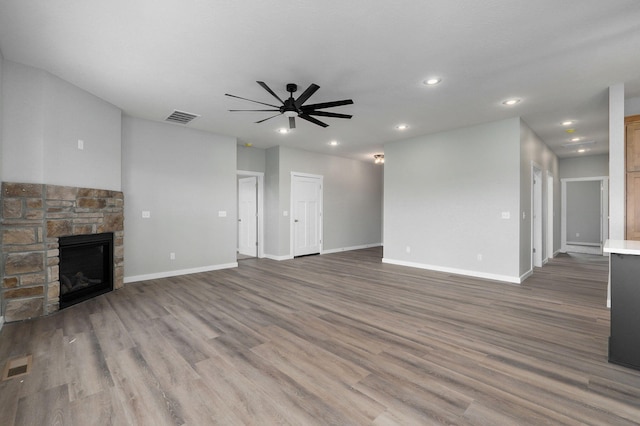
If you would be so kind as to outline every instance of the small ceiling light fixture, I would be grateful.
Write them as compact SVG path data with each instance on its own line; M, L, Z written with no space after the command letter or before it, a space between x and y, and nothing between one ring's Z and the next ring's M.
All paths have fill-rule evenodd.
M429 78L423 81L423 84L427 86L433 86L439 84L442 80L441 78L435 77L431 77L433 78Z
M334 140L333 140L329 142L329 145L333 146L337 146L339 143L338 141Z
M574 122L570 120L566 120L561 123L563 127L564 126L569 126L573 124L574 124Z
M406 124L399 124L394 127L398 130L404 130L408 129L409 126Z
M281 134L285 134L289 133L289 129L283 128L281 128L276 131Z
M384 164L385 160L384 159L384 155L382 154L375 154L374 157L374 163L377 164Z
M521 99L517 98L513 98L502 101L504 102L501 103L506 106L512 106L517 104L521 102Z
M580 140L582 138L578 137L573 137L575 138L571 138L571 142L576 142Z
M582 148L580 150L579 148L577 152L579 153L583 153L586 152L586 149Z

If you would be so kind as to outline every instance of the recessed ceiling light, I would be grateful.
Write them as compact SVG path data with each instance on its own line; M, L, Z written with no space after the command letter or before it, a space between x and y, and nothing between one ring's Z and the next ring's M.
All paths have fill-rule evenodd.
M582 138L578 137L573 137L575 138L571 138L571 142L576 142L580 140Z
M334 140L333 140L329 142L329 145L333 146L337 146L339 143L338 141Z
M512 106L518 104L522 100L518 98L511 98L513 99L508 99L502 102L502 104L508 106Z
M289 133L289 129L283 128L281 128L277 130L278 133L285 134Z
M568 121L563 121L561 124L564 126L569 126L573 124L574 122L570 120L566 120Z
M577 153L578 151L578 153L582 153L586 152L586 149L582 148L583 149L578 149Z
M398 130L404 130L408 129L409 126L406 124L400 124L395 126L395 128Z
M425 80L423 82L424 85L431 86L436 85L442 81L442 79L437 77L433 77Z

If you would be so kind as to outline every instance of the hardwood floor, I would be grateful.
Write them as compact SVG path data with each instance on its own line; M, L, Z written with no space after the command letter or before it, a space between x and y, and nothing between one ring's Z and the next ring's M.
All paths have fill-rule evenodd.
M244 260L239 268L137 283L40 319L5 325L0 334L0 368L12 357L33 354L32 373L0 383L0 425L148 425L333 424L342 425L483 424L487 425L532 424L640 424L640 372L607 363L609 312L606 307L607 258L561 255L519 286L380 263L382 249L376 248L278 262L265 259Z

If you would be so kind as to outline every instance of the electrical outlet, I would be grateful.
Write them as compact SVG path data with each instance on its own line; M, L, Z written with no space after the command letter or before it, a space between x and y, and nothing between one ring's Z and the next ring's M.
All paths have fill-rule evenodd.
M78 148L79 150L83 150L84 148L84 141L80 139L78 141Z
M174 252L172 252L169 254L170 260L175 260L176 258L176 256Z
M410 246L406 246L406 253L410 253L411 252L411 248Z
M142 211L142 218L150 218L150 211Z
M482 261L483 259L483 255L481 254L477 254L477 259L478 261Z

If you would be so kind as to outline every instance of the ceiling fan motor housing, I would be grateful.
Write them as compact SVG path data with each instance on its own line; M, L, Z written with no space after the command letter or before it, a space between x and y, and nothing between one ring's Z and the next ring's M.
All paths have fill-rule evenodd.
M290 83L286 85L286 88L287 92L293 93L297 91L297 85L292 83Z

